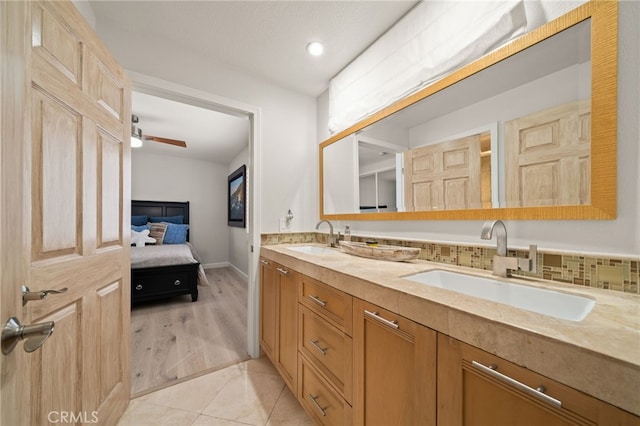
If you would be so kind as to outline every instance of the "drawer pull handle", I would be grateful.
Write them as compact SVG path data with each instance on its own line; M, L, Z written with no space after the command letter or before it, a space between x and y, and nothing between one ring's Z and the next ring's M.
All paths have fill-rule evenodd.
M269 265L269 262L265 260L262 260L261 258L260 262L265 265Z
M486 366L474 360L472 362L472 366L480 370L493 377L513 386L518 389L556 407L561 408L563 402L546 394L546 388L542 385L535 389L523 383L497 371L497 365L493 364L489 366Z
M276 268L278 272L279 272L284 275L288 275L288 270L285 270L281 268Z
M316 296L310 295L307 297L309 298L316 303L323 307L326 307L327 303L328 302L323 301Z
M319 342L318 340L314 340L310 339L308 340L311 345L324 355L328 354L327 353L327 349L329 348L323 348L319 346Z
M174 285L177 286L181 285L181 281L179 280L175 280Z
M320 396L315 397L311 394L308 394L308 395L315 406L320 412L322 416L326 416L326 412L324 408L323 409L317 401L317 400L319 397Z
M142 290L143 286L141 284L137 284L139 285L136 285L135 289L139 291L140 290Z
M364 310L365 315L366 315L386 325L395 329L399 329L398 321L394 320L392 321L384 318L377 313L378 312L373 312L366 310Z

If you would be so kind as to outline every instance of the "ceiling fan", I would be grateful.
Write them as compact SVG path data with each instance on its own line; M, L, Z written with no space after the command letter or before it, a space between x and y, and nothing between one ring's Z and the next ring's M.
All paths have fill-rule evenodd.
M135 125L140 121L137 115L132 114L131 119L132 123L131 128L131 147L142 147L142 140L163 143L185 148L187 146L185 141L166 138L155 136L147 135L143 135L141 129Z

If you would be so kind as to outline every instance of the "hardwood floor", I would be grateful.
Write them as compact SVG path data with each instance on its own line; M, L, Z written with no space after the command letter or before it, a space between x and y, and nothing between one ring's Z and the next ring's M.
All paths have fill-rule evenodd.
M131 316L132 334L132 361L131 365L132 379L132 396L139 396L188 379L229 366L249 358L246 347L247 337L247 280L230 267L205 270L210 286L200 286L198 301L192 303L189 295L137 305L132 308Z

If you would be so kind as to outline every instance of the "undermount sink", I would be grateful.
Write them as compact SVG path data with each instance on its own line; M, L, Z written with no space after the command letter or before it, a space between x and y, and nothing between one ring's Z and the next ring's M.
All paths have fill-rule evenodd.
M441 270L433 270L402 277L409 280L434 287L441 288L526 310L558 318L577 322L583 320L595 305L594 301L586 297L568 294L552 290L499 281L493 279Z
M334 253L338 252L334 249L312 245L303 245L299 246L293 246L287 247L287 249L307 254L323 254Z

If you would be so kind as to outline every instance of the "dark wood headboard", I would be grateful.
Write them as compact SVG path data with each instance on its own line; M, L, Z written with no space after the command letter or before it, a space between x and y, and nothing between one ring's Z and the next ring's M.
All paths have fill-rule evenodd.
M136 215L157 216L163 217L168 216L175 216L180 215L184 216L184 223L189 225L189 202L155 201L133 200L131 202L131 215L134 216Z
M157 201L133 200L131 202L131 216L142 215L160 217L183 215L184 219L184 224L189 224L189 202ZM189 242L189 231L188 229L186 238Z

